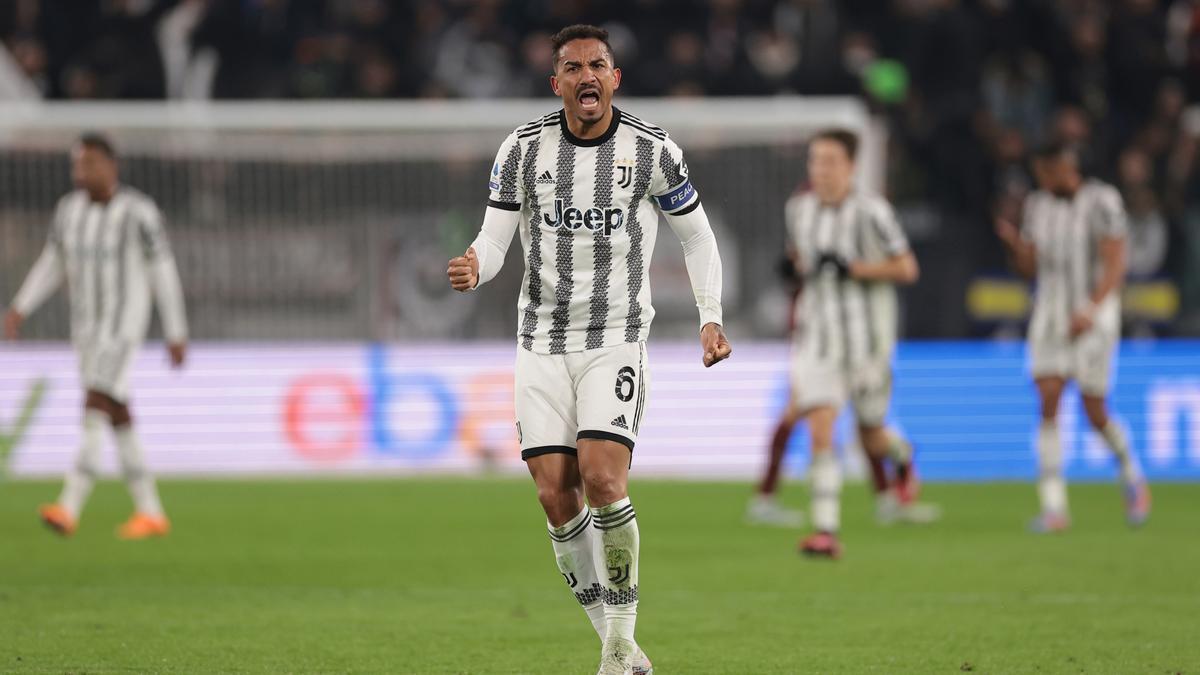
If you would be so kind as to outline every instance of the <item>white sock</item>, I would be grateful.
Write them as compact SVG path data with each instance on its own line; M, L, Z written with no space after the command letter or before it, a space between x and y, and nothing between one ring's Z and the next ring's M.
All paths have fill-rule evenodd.
M1062 472L1062 450L1057 423L1043 421L1039 429L1038 438L1039 473L1038 490L1042 513L1067 516L1068 508L1066 485Z
M1123 482L1130 483L1141 481L1142 473L1139 461L1131 453L1126 435L1121 427L1111 417L1104 428L1099 432L1105 441L1108 447L1117 458L1120 469L1120 475Z
M105 414L97 410L86 409L83 416L81 443L76 456L74 466L67 472L58 503L77 521L99 473L99 464L103 429L110 419Z
M810 483L813 523L818 531L837 532L840 525L840 494L842 486L841 470L834 453L831 449L813 450L810 471Z
M636 515L628 497L611 504L591 509L593 524L597 531L602 554L597 560L597 572L601 575L607 628L605 637L617 637L634 642L638 597L638 564L640 541Z
M890 459L899 464L906 465L912 461L912 456L913 450L911 444L905 439L897 433L888 428L885 432L888 441L887 450L887 455Z
M154 479L146 469L141 447L131 426L127 425L113 430L123 474L137 512L152 516L163 516L163 510Z
M576 517L558 528L548 523L549 534L559 570L589 618L601 641L605 639L607 624L603 600L603 589L598 580L595 559L598 537L592 525L591 512L585 507Z

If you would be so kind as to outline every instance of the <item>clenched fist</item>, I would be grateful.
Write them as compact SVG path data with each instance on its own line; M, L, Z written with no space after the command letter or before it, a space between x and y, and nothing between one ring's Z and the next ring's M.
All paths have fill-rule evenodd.
M476 252L473 247L469 247L463 256L453 258L449 261L448 270L448 277L452 288L457 291L464 292L471 290L478 284L479 272L479 264Z

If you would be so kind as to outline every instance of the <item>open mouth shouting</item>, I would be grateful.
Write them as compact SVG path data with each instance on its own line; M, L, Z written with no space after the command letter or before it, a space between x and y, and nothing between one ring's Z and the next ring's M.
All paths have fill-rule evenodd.
M599 89L593 86L586 86L580 88L577 94L577 99L583 112L598 112L600 108L600 104L601 98Z

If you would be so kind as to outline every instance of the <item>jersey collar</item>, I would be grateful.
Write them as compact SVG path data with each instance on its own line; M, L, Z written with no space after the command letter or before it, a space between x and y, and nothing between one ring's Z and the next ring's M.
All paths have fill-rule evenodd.
M583 139L579 138L572 133L567 125L565 110L560 110L559 115L559 122L561 131L564 137L571 143L579 147L591 147L600 146L614 136L617 131L621 118L621 111L615 106L613 106L613 114L609 127L601 136L590 139Z

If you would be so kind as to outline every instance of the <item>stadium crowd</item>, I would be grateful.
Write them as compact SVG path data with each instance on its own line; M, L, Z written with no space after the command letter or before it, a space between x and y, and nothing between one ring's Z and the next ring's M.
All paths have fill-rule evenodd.
M546 95L550 33L564 25L584 20L608 27L625 73L624 95L701 96L857 94L890 122L888 192L910 219L926 212L939 224L928 252L962 255L965 264L998 270L1004 262L990 232L993 212L1011 211L1030 184L1024 160L1031 147L1054 137L1078 142L1089 169L1121 187L1132 219L1131 273L1134 278L1170 278L1180 292L1184 310L1171 331L1200 334L1200 176L1195 155L1200 128L1200 77L1200 1L1180 0L531 0L91 0L12 0L0 6L0 34L16 66L43 96L51 99L264 98L477 98Z

